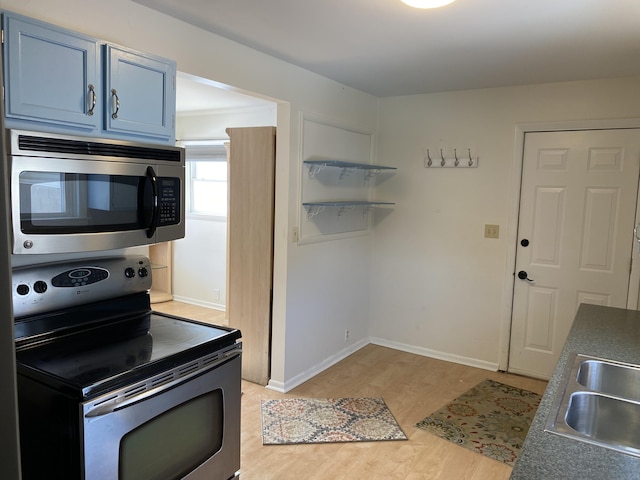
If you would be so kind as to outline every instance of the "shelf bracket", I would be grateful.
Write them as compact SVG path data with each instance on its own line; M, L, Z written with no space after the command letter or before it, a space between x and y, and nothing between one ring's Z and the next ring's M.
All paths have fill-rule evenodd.
M308 164L309 171L308 172L308 176L309 178L313 178L317 176L320 172L326 168L326 165L320 164Z
M339 180L341 180L346 176L351 174L355 172L358 169L351 167L343 167L339 176Z
M366 179L368 180L382 173L382 169L368 169L366 172Z
M311 206L306 206L307 212L307 219L310 220L321 213L325 210L325 206L315 205L309 205Z
M353 209L355 207L348 205L350 206L339 206L337 209L337 216L339 217L343 215L347 212Z

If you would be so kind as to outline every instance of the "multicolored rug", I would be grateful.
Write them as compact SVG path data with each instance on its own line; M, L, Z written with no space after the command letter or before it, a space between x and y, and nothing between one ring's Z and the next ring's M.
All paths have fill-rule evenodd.
M541 398L538 394L490 380L485 380L451 402L419 422L416 426L447 440L509 465L513 466L521 449L528 430Z
M382 398L297 399L261 400L263 445L376 441L403 440L407 439Z

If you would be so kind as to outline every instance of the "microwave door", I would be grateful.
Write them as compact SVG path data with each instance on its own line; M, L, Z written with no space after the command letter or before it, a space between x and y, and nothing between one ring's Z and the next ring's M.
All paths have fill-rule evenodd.
M97 161L84 161L44 158L12 157L11 195L12 225L14 245L13 253L63 253L114 249L152 243L153 230L157 222L157 181L154 170L148 171L148 165L144 164Z

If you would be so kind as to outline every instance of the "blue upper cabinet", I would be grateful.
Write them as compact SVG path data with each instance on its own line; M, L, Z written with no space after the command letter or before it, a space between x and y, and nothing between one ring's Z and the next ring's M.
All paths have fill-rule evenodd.
M5 105L7 118L12 118L40 122L47 122L55 125L92 130L101 127L101 117L98 106L98 96L101 89L101 78L98 71L99 45L95 40L23 17L8 15L3 15L3 27L5 35L4 68L6 82Z
M175 80L176 68L175 63L164 59L106 44L105 51L107 104L105 111L105 121L106 129L111 132L128 133L146 132L147 134L163 138L172 138L174 134L175 96Z
M176 65L173 61L103 42L97 39L9 12L3 12L4 45L5 123L7 127L125 139L137 138L143 141L175 143L175 85Z

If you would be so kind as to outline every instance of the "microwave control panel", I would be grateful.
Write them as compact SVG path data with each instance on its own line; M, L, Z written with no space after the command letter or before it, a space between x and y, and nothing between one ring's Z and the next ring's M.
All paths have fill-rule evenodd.
M180 182L178 178L159 177L158 181L159 185L159 226L179 224L181 220L180 217Z

